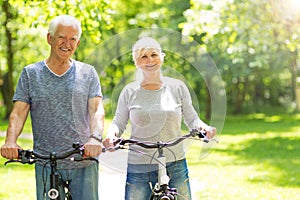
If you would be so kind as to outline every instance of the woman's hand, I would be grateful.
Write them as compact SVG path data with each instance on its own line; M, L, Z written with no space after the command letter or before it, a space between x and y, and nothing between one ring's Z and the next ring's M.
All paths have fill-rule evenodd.
M103 145L107 148L113 147L115 146L114 144L114 140L115 142L118 138L117 136L119 133L119 129L116 125L112 124L108 129L106 136L106 138L102 141Z
M102 143L103 143L103 145L107 148L116 146L114 145L114 141L116 141L118 139L115 133L108 133L106 138L104 139Z
M216 136L217 130L215 127L210 126L209 126L207 131L206 129L206 136L209 140L210 139L214 138L215 134Z
M217 130L215 127L211 126L209 126L205 124L206 125L204 125L197 129L201 131L202 130L204 130L206 132L206 136L209 140L210 139L214 138L215 134L216 136Z

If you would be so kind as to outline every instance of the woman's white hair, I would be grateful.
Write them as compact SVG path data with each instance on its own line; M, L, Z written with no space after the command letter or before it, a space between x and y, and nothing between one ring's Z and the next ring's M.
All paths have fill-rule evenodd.
M161 47L160 45L156 40L151 37L144 37L140 39L133 45L132 50L132 54L134 62L139 57L142 50L152 48L158 50L163 61L164 53L163 55Z
M48 31L52 37L56 31L59 24L66 26L73 26L78 29L78 37L79 39L82 33L81 22L76 19L75 17L68 15L61 15L56 17L50 22Z

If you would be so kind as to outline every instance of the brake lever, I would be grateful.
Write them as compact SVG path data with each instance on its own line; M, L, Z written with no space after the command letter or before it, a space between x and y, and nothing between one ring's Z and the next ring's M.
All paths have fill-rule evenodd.
M10 163L19 162L21 161L17 160L9 159L11 160L6 161L4 164L5 166Z
M122 149L126 149L125 144L126 144L126 140L120 137L113 141L113 145L115 146L104 148L102 148L102 153L109 151L111 152L117 150Z
M113 143L114 146L121 145L123 145L124 139L122 138L117 138Z
M35 163L35 160L33 159L28 159L28 161L26 162L22 162L22 160L11 159L7 161L3 164L6 165L10 163L18 163L27 164L31 164Z
M113 151L121 149L125 149L124 145L121 145L117 144L116 146L112 147L102 148L102 153L104 153L108 151Z

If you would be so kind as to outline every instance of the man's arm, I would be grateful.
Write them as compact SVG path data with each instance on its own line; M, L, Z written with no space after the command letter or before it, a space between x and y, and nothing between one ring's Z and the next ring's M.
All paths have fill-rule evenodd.
M102 98L100 97L96 97L89 100L88 104L90 119L90 124L91 134L95 134L102 135L104 128L104 121L105 113L103 105Z
M18 149L22 148L17 144L17 140L22 131L30 109L30 105L24 102L19 101L15 101L13 109L10 115L9 121L9 125L7 129L7 133L5 143L1 148L1 155L6 158L9 159L17 158L18 156Z
M101 147L101 141L102 135L104 128L104 121L105 113L103 105L102 98L100 97L94 97L96 98L92 98L88 101L88 105L90 120L90 138L88 141L85 145L85 156L93 157L98 156L101 152L102 148Z

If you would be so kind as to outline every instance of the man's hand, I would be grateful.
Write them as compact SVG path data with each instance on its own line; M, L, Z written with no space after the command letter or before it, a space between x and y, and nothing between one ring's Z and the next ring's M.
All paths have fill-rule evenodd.
M8 159L14 159L18 158L18 150L21 149L22 149L17 143L13 142L6 142L1 148L1 156Z
M84 156L87 157L96 157L101 154L102 150L102 146L101 142L97 140L94 138L90 138L86 144L84 146Z

